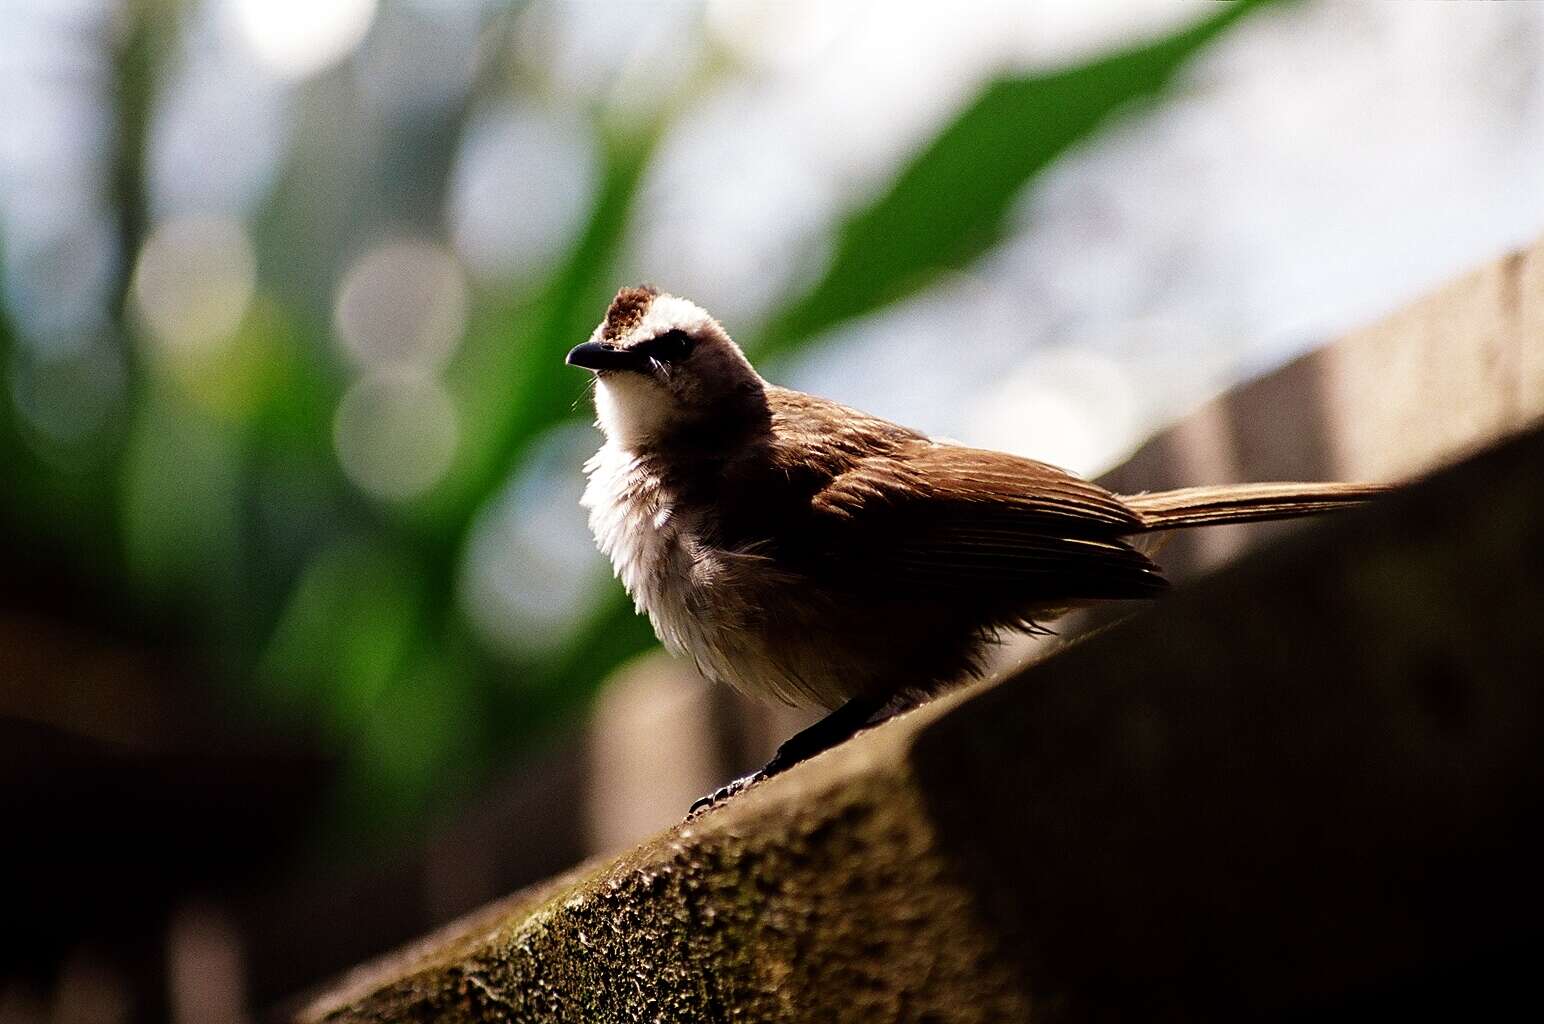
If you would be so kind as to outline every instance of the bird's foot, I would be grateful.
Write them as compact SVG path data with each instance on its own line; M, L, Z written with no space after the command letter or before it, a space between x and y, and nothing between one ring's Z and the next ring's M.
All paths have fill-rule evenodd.
M698 799L691 805L685 820L691 821L768 776L763 768L737 779Z
M885 701L859 696L850 700L837 710L786 740L762 768L733 782L694 802L687 814L687 821L694 820L708 810L756 783L778 774L844 741L873 722L874 716L882 710Z

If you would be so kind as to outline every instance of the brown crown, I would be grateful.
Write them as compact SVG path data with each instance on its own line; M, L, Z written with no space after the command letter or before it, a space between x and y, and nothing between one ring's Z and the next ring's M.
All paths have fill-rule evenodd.
M607 311L602 337L607 340L612 340L624 335L643 319L650 304L660 292L648 284L634 287L625 287L618 292Z

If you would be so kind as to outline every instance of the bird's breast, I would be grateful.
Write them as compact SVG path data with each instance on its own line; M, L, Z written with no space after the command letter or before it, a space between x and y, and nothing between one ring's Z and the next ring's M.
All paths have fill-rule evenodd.
M661 480L647 465L628 452L608 442L585 466L589 481L581 501L589 511L589 524L601 551L610 559L615 573L642 611L652 612L661 603L661 590L669 587L671 566L679 560L682 523L675 519L675 511Z
M715 553L705 537L710 531L705 510L684 506L646 462L610 442L585 465L589 480L581 503L588 509L591 532L640 612L648 615L661 641L675 653L691 657L706 670L719 661L721 616L716 615L709 592ZM726 593L713 595L722 600Z
M609 442L586 465L588 482L583 498L592 532L639 611L648 615L658 637L672 652L691 658L703 673L751 695L802 705L836 706L842 699L840 674L804 666L791 671L775 628L787 617L768 614L771 609L795 607L794 592L810 597L800 580L781 570L755 546L721 547L714 510L680 500L647 463Z

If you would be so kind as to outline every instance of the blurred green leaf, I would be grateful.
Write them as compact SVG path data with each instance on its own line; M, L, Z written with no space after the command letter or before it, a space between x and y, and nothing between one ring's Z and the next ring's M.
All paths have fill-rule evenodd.
M869 205L851 214L838 231L832 263L812 288L773 319L751 347L759 357L785 353L806 338L913 293L947 270L963 267L1001 239L1006 213L1027 184L1060 156L1096 132L1111 113L1159 92L1187 60L1237 19L1271 0L1237 0L1194 26L1155 42L1060 71L995 80L901 170L889 187Z
M477 699L466 687L491 682L496 689L508 687L498 677L513 669L498 666L487 652L466 644L466 627L455 607L461 551L478 510L517 472L534 441L553 424L576 415L585 382L562 362L566 350L589 333L614 291L613 270L639 186L661 128L652 124L639 131L602 131L603 173L587 223L565 261L534 296L510 308L485 310L477 316L449 377L463 417L458 458L446 481L409 509L410 532L384 534L382 559L407 560L418 569L410 583L417 602L411 613L359 597L360 582L320 563L308 570L285 615L265 665L276 678L311 679L321 686L327 666L344 677L341 688L381 698L368 720L368 736L349 761L344 787L370 793L369 779L387 780L395 796L377 809L395 816L406 812L412 793L423 797L448 767L449 746L436 742L419 705L426 698L418 689L427 669L405 651L434 651L439 659L458 658L457 701L470 708ZM555 687L553 673L522 672L516 699L506 701L506 712L519 712L519 720L496 731L515 743L581 701L594 687ZM369 650L396 652L390 658L362 659L352 638L358 632L390 634ZM476 765L487 756L464 746L457 762ZM376 580L370 588L401 588L401 581Z
M459 543L475 511L502 486L519 464L533 440L554 423L575 415L585 382L562 362L567 350L589 335L615 291L614 268L643 175L663 127L653 123L640 127L601 129L602 175L586 224L570 253L535 297L500 314L508 318L500 327L481 320L468 342L465 356L452 371L452 380L475 429L463 430L462 447L450 476L421 506L421 511L451 529Z
M404 652L404 660L355 729L342 778L332 801L343 827L340 833L356 843L362 836L388 836L391 830L418 822L434 797L455 792L471 783L486 769L488 744L483 738L481 702L468 689L468 681L478 678L477 665L464 663L454 651L436 644Z
M39 468L26 447L12 392L13 354L14 336L4 302L4 291L0 289L0 472L6 480L10 500L0 504L0 517L10 518L35 502L34 492L37 485L35 481ZM0 262L0 277L4 274L3 262Z
M101 380L102 365L93 366L91 354L77 360L60 360L46 366L35 352L29 352L8 324L0 328L0 435L0 470L4 479L4 515L33 546L46 546L75 565L117 582L123 569L118 530L115 469L121 451L122 417L118 380ZM56 419L80 421L82 406L91 425L81 436L66 441L50 436L28 417L42 411ZM82 400L77 408L58 404L59 394Z
M273 692L281 693L294 706L321 710L331 726L347 736L377 717L376 704L402 670L423 631L421 619L423 597L420 568L395 545L379 540L348 539L334 544L315 557L295 587L258 672Z
M417 568L409 585L416 602L411 610L360 596L359 589L402 591L404 580L362 580L358 566L344 573L321 558L307 571L286 611L264 665L271 677L325 686L331 670L351 715L365 708L346 699L350 693L371 695L367 732L348 762L344 787L378 803L378 812L399 817L452 766L446 759L452 751L427 724L444 716L425 716L421 687L427 668L407 651L432 652L437 660L456 659L460 672L451 678L439 671L443 686L458 684L452 699L468 709L479 702L468 687L491 682L495 689L511 689L498 678L513 669L496 665L487 652L466 644L467 629L455 607L461 551L478 510L518 471L535 440L556 422L590 412L577 406L585 381L562 362L567 349L590 332L617 287L612 275L639 186L662 127L652 123L639 130L602 130L603 173L586 225L568 256L536 295L510 308L479 312L448 378L463 417L459 453L447 481L408 509L409 531L385 531L375 561L402 561ZM525 739L585 698L613 660L603 657L596 672L572 678L526 665L503 710L519 716L496 731L508 743ZM456 763L475 766L487 758L463 741ZM617 635L638 638L620 650L636 650L648 636L646 623ZM598 654L618 647L615 637L592 648ZM370 779L391 789L390 800L371 789ZM361 646L353 639L361 632L378 638Z
M325 361L322 335L319 331L305 332L298 328L288 310L270 295L257 294L240 330L237 369L250 389L246 399L257 404L255 432L262 444L277 454L332 458L332 413L341 392ZM261 354L262 366L252 366L249 354Z
M161 601L175 596L182 605L204 609L239 607L236 576L242 563L240 544L242 444L238 429L186 401L178 388L170 382L153 378L146 386L138 406L123 467L122 528L129 566L142 588Z
M158 71L165 65L167 53L177 35L181 4L164 0L127 0L120 11L112 80L115 136L111 168L111 197L118 219L120 249L132 259L137 253L147 228L145 173L150 118ZM121 308L128 289L129 271L127 264L119 276L115 305Z

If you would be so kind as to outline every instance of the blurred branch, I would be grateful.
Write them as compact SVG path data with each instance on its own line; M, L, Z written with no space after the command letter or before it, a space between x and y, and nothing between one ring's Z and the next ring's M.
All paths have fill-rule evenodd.
M114 152L111 163L110 196L117 214L119 242L122 259L119 284L114 297L115 310L122 310L133 263L147 228L147 193L145 175L150 118L155 96L156 78L170 40L175 38L180 4L153 0L126 0L121 10L120 36L116 44L112 102L114 110Z
M122 567L122 548L116 513L119 464L123 449L121 432L106 426L99 431L99 442L56 459L41 459L34 447L36 434L14 407L19 392L8 386L0 400L7 414L0 418L0 444L7 484L6 513L36 540L54 546L72 563L112 578ZM144 235L146 215L145 174L147 135L156 75L179 5L171 0L126 0L105 46L111 65L110 90L102 99L110 106L113 128L106 181L101 184L117 218L119 265L108 299L107 320L120 325L135 256ZM24 365L41 361L37 353L22 350L9 323L0 329L0 383L8 385L21 377ZM131 375L135 356L131 345L120 344L117 351Z
M558 673L500 663L472 637L457 611L457 588L464 548L479 511L518 472L532 444L552 425L574 417L581 386L561 360L573 337L588 333L596 310L611 298L612 276L641 180L663 126L653 123L640 132L602 131L603 174L586 224L570 253L537 294L514 307L478 317L449 381L467 418L457 463L441 486L397 515L379 516L375 525L316 553L288 596L259 671L271 694L315 720L325 720L352 749L335 807L339 829L355 839L412 819L431 794L483 773L492 755L525 741L595 689L557 686ZM339 551L369 551L368 557L337 562ZM598 681L612 659L582 679ZM523 675L517 688L503 682L515 670ZM409 601L388 600L386 593L412 595Z

